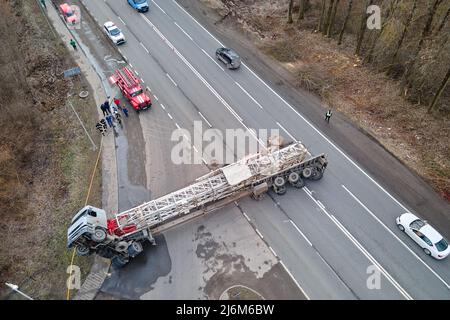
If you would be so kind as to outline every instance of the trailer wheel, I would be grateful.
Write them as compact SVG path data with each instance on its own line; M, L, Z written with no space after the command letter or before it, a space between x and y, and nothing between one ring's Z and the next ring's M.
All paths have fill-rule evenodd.
M315 171L314 169L313 173L311 177L310 176L311 180L317 181L315 180L320 180L323 176L323 170L319 168L315 168Z
M117 268L121 268L125 266L129 261L128 259L119 256L115 256L111 261L113 266Z
M280 187L284 186L286 182L285 178L281 176L277 176L277 178L276 176L273 182L274 186L279 187Z
M292 185L296 188L299 188L300 189L304 187L305 186L305 182L302 178L298 178L300 179L294 184Z
M303 177L307 179L311 177L313 173L312 170L312 168L308 167L307 167L303 169L302 173Z
M128 247L128 243L125 241L121 241L117 243L115 247L115 250L119 252L124 252L126 251Z
M296 172L294 171L290 173L289 172L288 181L289 181L291 185L295 185L298 181L300 179L300 175Z
M85 256L89 255L90 251L89 247L86 246L81 244L82 245L77 245L76 248L76 254L79 256Z
M143 250L142 244L139 242L132 242L128 248L128 254L132 257L134 257L141 253Z
M274 185L273 188L275 193L279 195L283 195L285 194L287 190L285 185L284 185L280 187L278 187Z
M99 228L99 227L95 229L94 232L91 237L93 241L98 242L102 242L106 239L107 235L107 233L103 228Z

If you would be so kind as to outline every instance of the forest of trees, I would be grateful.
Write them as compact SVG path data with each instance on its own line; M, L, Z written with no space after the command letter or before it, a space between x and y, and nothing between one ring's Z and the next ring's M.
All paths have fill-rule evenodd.
M448 86L450 75L450 45L449 41L450 31L449 19L450 9L450 0L288 0L288 23L296 23L301 25L306 18L314 18L318 19L311 31L322 33L324 37L332 38L340 45L354 45L355 54L360 56L367 65L386 73L391 77L400 81L403 89L402 93L409 99L415 102L428 105L428 113L438 109L450 113L450 105L448 101L450 97L450 86ZM377 5L381 10L381 25L379 29L369 29L366 25L367 20L373 13L366 10L371 5Z

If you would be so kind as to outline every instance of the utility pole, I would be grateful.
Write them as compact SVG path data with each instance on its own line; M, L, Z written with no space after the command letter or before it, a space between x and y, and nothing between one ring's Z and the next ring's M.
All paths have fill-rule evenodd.
M29 300L34 300L34 299L17 289L20 288L16 285L9 283L6 282L5 285L6 285L14 291L20 294Z

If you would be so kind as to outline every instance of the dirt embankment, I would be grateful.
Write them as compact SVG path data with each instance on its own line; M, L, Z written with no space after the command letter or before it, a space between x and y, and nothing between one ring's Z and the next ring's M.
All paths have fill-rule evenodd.
M286 23L288 1L284 0L265 1L261 0L201 0L208 6L213 9L222 17L215 23L231 27L237 26L245 34L266 54L277 60L296 77L296 87L312 91L321 97L325 104L336 110L340 111L372 135L386 148L431 184L442 197L450 201L450 112L440 112L433 115L427 114L427 106L413 104L404 98L400 89L400 84L387 76L363 64L360 58L353 54L355 41L354 36L347 34L343 45L339 47L334 39L327 39L319 33L311 32L317 24L318 11L321 7L312 7L301 24L295 23L290 25Z
M2 45L0 52L0 113L0 210L0 297L16 299L2 283L9 282L19 285L24 292L37 299L65 297L66 269L70 261L70 255L66 249L66 227L76 209L83 205L89 180L96 154L90 150L90 145L73 112L67 105L68 94L90 89L85 80L81 78L64 79L63 71L75 66L63 43L53 33L35 1L6 0L0 2L0 38ZM70 99L89 129L93 127L93 122L96 117L96 108L87 108L93 104L91 99L83 100L73 95ZM94 196L91 202L99 204L100 180L96 179L94 185Z

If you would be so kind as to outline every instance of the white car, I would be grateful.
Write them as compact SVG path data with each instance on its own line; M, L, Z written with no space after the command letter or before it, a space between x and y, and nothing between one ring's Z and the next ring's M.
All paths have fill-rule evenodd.
M425 253L437 259L443 259L450 254L450 246L444 237L424 220L422 220L413 214L408 212L399 216L396 220L398 228L405 233L421 246Z
M106 34L111 40L113 43L117 45L122 44L126 42L125 38L121 31L113 22L109 21L104 23L104 30Z

